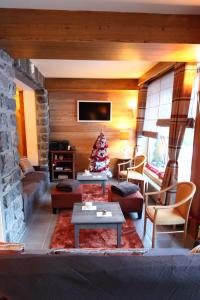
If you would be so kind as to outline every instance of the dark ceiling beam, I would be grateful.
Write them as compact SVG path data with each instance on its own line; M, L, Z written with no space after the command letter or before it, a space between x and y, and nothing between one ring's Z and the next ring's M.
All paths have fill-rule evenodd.
M82 59L81 52L85 53L85 59L90 59L87 56L88 50L92 59L97 59L96 51L101 56L105 50L107 59L112 59L112 50L114 53L114 59L121 59L123 50L128 53L124 54L130 57L135 48L129 45L140 44L146 45L159 44L200 44L200 36L199 15L178 15L158 14L136 13L100 12L76 11L33 10L25 9L0 9L0 46L7 51L14 57L23 58L68 58L72 59L74 50L75 54L74 59ZM122 44L126 44L124 50Z
M45 81L45 86L48 91L54 91L75 90L81 90L106 91L110 90L114 91L115 90L137 90L138 88L138 79L88 79L66 78L46 78Z

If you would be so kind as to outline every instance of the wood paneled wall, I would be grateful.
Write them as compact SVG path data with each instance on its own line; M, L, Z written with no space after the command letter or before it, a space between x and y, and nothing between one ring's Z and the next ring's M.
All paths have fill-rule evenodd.
M109 146L109 153L111 161L111 170L115 172L116 164L117 159L121 156L122 145L122 141L119 140L119 136L120 130L130 129L131 135L129 144L130 150L130 154L132 154L135 141L135 114L130 108L130 103L133 101L137 101L137 93L136 89L131 91L115 91L103 92L73 91L50 91L49 94L50 120L50 140L69 140L70 144L76 147L76 171L82 171L88 167L90 154L95 140L102 128L106 136ZM103 100L112 101L112 122L97 122L93 123L87 122L77 122L77 100Z

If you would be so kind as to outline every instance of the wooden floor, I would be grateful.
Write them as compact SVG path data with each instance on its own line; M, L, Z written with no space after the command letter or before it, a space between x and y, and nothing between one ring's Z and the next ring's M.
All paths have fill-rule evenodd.
M25 244L25 250L42 250L49 249L50 240L55 227L58 215L53 215L51 209L51 205L50 194L48 191L44 196L39 206L35 210L30 219L28 225L24 234L21 240L21 242ZM183 248L182 239L182 234L158 234L156 244L156 248ZM151 248L152 226L150 221L147 222L147 232L145 237L143 237L143 228L144 222L143 218L139 220L137 218L137 214L132 214L134 224L136 228L137 232L141 239L145 248ZM188 236L186 247L192 249L193 243L192 239ZM157 229L162 231L162 230L166 231L166 228L161 227Z

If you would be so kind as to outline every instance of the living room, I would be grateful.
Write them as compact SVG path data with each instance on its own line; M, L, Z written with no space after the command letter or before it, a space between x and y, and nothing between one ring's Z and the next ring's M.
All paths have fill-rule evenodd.
M182 5L172 7L178 15L171 15L172 6L165 4L162 9L158 6L159 13L148 13L149 4L137 15L137 5L129 13L121 3L118 14L115 9L95 12L70 10L70 6L63 9L57 4L56 10L45 10L51 8L36 4L32 6L35 10L29 10L27 6L14 6L8 1L0 10L2 33L0 41L0 82L1 92L0 99L1 119L0 148L1 191L0 238L6 247L23 247L29 253L33 252L70 251L109 251L117 253L146 253L152 248L158 251L185 253L192 249L199 236L200 214L198 168L199 164L198 153L199 142L198 133L199 61L199 47L198 6L188 5L187 16ZM176 210L168 205L179 205L181 200L189 203L184 216L178 212L176 218L170 214L170 209ZM157 193L177 183L176 190L171 187L164 197L152 194L148 198L151 208L147 202L147 193ZM106 119L99 119L99 112L103 110L106 114ZM91 110L91 119L82 117ZM91 107L98 104L98 114ZM81 115L81 109L85 104L86 112ZM145 33L143 37L136 28L140 28ZM168 215L164 216L164 211L169 208ZM87 215L87 222L81 218ZM163 213L162 218L155 217ZM136 159L143 159L138 164ZM52 28L48 32L44 28ZM93 214L89 222L88 217Z

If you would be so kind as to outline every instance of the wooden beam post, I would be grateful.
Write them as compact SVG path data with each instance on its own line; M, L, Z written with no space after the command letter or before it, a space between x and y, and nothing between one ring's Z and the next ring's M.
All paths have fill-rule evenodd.
M67 78L46 78L45 82L45 86L48 91L65 90L79 90L106 91L113 90L111 91L118 90L137 90L138 88L138 79L87 79Z
M99 56L102 59L125 59L138 58L134 51L134 47L135 43L139 49L147 45L164 44L184 44L200 44L200 36L199 15L180 15L158 14L136 13L74 11L37 10L23 9L4 9L0 8L0 47L6 50L15 58L58 58L62 59L67 58L74 59L97 59Z

